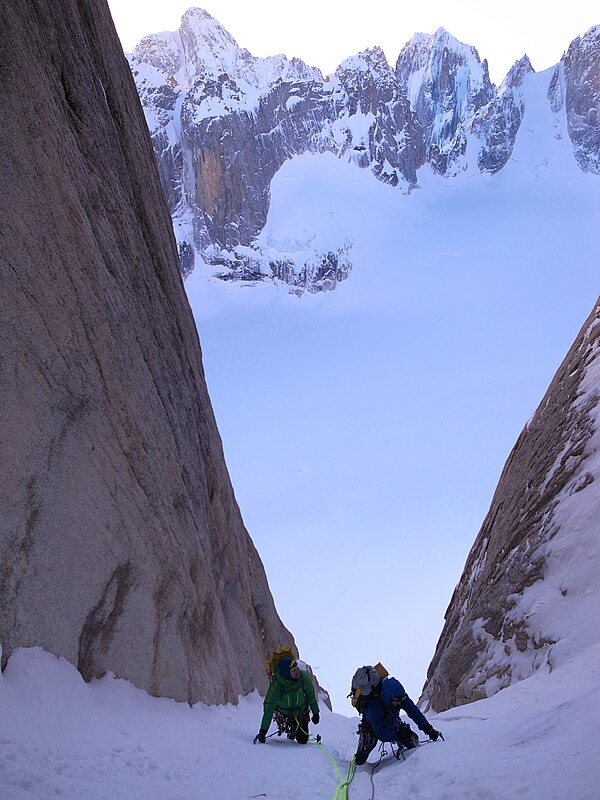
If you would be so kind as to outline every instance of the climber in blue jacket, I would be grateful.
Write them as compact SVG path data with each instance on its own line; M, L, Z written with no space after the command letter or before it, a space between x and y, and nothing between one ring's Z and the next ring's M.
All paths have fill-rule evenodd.
M393 677L382 677L377 668L368 666L359 668L353 677L351 695L353 704L363 716L359 729L359 746L355 757L357 765L364 764L378 741L396 743L402 748L411 749L417 747L419 743L418 736L407 723L400 720L400 711L403 710L419 729L433 741L441 737L441 733L433 728L424 715L410 698L399 681Z

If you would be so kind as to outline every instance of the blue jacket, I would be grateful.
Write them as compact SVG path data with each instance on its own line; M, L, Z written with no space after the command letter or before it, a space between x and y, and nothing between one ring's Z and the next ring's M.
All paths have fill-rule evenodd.
M381 682L379 693L369 702L363 713L364 718L369 722L375 734L380 741L393 742L397 740L397 733L400 709L404 710L409 717L413 720L420 730L425 731L429 726L427 719L408 696L400 682L391 676ZM400 707L393 707L391 701L396 698L400 700Z

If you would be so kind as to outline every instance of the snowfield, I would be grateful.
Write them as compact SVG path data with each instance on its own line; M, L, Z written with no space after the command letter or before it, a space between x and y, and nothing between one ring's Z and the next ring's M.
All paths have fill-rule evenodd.
M126 682L109 676L86 685L73 666L35 647L14 652L0 681L0 797L4 800L173 800L270 798L300 800L343 798L339 785L347 776L356 744L357 717L348 703L348 716L332 713L321 704L321 724L311 727L312 739L306 747L273 735L265 745L253 744L262 713L262 699L256 694L241 698L238 706L192 706L150 696ZM597 729L600 716L600 647L596 645L551 673L541 672L489 699L428 717L444 734L445 742L427 743L399 763L389 752L373 773L381 752L374 750L367 765L357 769L346 796L352 800L497 800L596 800L600 783L600 760L597 756ZM316 733L323 738L318 747Z

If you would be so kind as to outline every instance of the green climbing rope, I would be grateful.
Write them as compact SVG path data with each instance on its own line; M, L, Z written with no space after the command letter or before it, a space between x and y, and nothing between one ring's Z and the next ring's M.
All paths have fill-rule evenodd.
M319 749L323 752L333 765L338 781L338 785L334 794L332 800L347 800L348 796L348 788L354 776L355 768L355 756L351 759L346 778L343 778L337 763L331 754L322 746L320 736L318 736L314 742ZM313 742L312 737L309 741Z

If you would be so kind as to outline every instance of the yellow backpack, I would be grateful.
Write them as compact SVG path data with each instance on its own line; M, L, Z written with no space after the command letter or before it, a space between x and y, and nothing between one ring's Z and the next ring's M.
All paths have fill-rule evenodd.
M274 650L271 658L266 665L266 671L270 681L273 681L274 672L280 660L284 658L296 659L297 657L294 652L292 646L283 646Z

